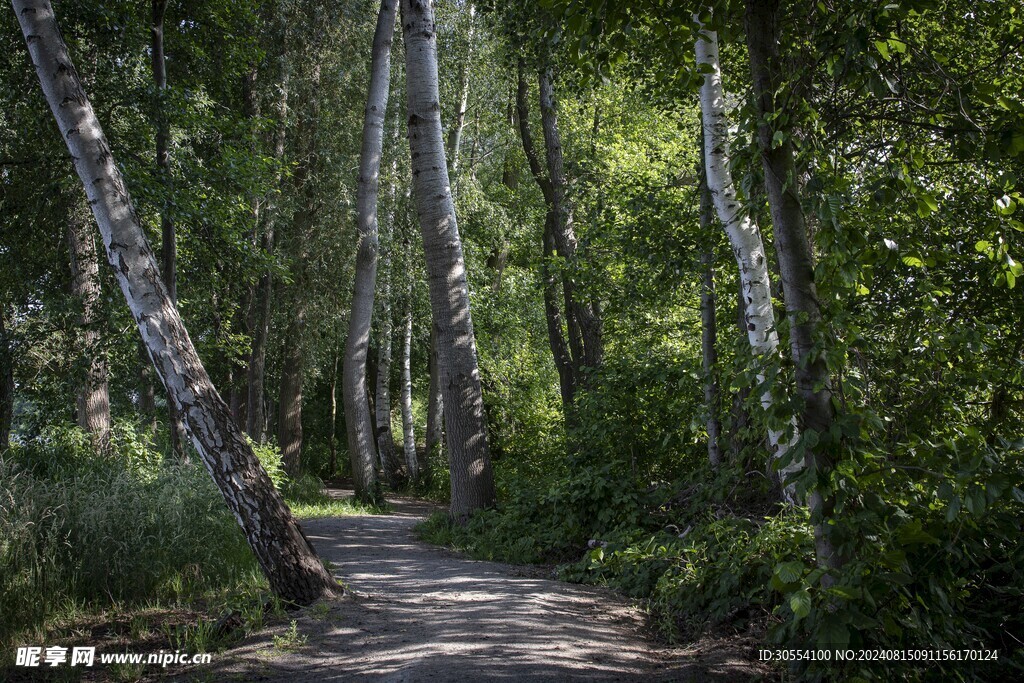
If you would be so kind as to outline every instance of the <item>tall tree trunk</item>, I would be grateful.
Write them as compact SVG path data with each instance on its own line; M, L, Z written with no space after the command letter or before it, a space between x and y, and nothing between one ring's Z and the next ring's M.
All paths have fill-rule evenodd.
M329 467L329 477L334 477L337 471L337 391L339 362L340 354L336 345L333 356L330 384L329 413L329 448L330 452Z
M9 449L13 418L14 397L13 356L10 340L6 329L5 318L7 312L5 303L0 299L0 454Z
M821 342L821 310L815 287L812 255L799 196L792 135L777 118L779 111L775 97L783 81L777 43L778 31L777 19L779 4L777 0L746 0L746 33L754 96L758 117L757 134L785 300L797 390L803 402L798 423L805 437L812 433L818 437L817 445L808 444L804 464L816 474L818 482L825 480L833 466L828 449L830 429L834 421L831 382L824 354L815 350L815 342ZM817 559L821 566L832 569L839 567L841 562L828 534L834 502L819 486L811 490L808 500L815 529Z
M724 91L722 85L716 32L704 29L696 41L696 63L707 67L700 93L704 142L704 163L707 182L716 211L728 237L739 269L745 307L745 328L753 354L761 360L776 355L779 344L771 298L770 276L763 241L757 225L743 209L737 198L729 165L730 156ZM782 430L768 429L769 443L776 459L784 457L797 436L786 439ZM767 412L774 402L769 391L762 391L760 401ZM783 488L787 500L794 501L795 489L791 484ZM791 465L781 471L783 481L800 467ZM762 385L765 377L759 368L757 384Z
M303 337L305 320L302 299L304 295L299 292L297 305L300 309L293 312L285 337L279 396L278 441L285 470L292 477L298 477L301 467L301 454L303 442L302 409L304 368Z
M343 398L349 446L356 496L364 501L379 498L373 424L367 397L367 354L372 324L377 265L378 233L377 208L384 125L388 101L390 77L390 57L398 0L381 0L372 48L370 79L364 118L357 193L357 214L358 242L354 290L343 364ZM379 374L386 386L389 376L389 367L380 367ZM377 399L378 421L382 403L390 403L378 393ZM390 419L378 423L378 429L386 429L390 435Z
M76 202L70 207L67 226L67 240L69 245L72 280L72 294L80 303L81 311L78 321L82 334L82 351L86 369L77 397L77 424L91 435L94 448L100 452L105 452L109 446L111 421L108 381L108 368L106 355L101 346L101 335L98 323L100 300L99 264L91 223Z
M384 273L380 279L381 293L379 304L378 349L375 401L375 436L380 465L383 470L388 486L394 490L402 486L401 464L396 453L392 429L391 396L390 392L391 386L393 351L393 320L390 281L391 276L390 239L393 215L385 222L386 246L383 257Z
M746 403L751 391L749 385L744 384L734 393L731 414L730 447L732 458L737 459L747 444L746 432L750 428L751 418ZM738 286L736 290L736 322L739 335L744 338L748 333L746 318L746 300L741 273L737 280ZM754 469L760 470L763 468L763 463Z
M156 150L155 155L157 170L165 195L161 211L161 253L162 259L161 272L166 289L173 305L177 306L176 257L176 234L175 225L170 215L172 185L169 161L169 142L170 134L165 105L167 82L164 48L164 21L168 0L151 0L151 63L156 94L154 115L156 126ZM187 460L183 445L187 439L181 417L178 413L174 401L168 400L169 425L172 453L178 460Z
M542 240L544 260L542 266L543 291L549 344L558 376L563 407L563 416L570 421L573 409L576 380L576 370L571 351L565 340L562 318L558 302L558 277L552 271L551 263L555 256L555 241L554 232L557 221L554 205L554 194L552 184L541 163L535 147L529 121L528 86L525 76L524 60L520 59L517 67L516 116L522 145L530 170L544 197L547 209ZM564 283L562 288L566 306L567 317L571 317L571 292L565 288Z
M475 6L473 2L468 2L466 8L468 14L467 45L465 58L461 63L459 78L459 105L449 133L447 144L447 152L453 177L458 175L460 151L468 103L469 87L469 69L472 59L475 28Z
M158 265L135 212L123 178L63 42L50 4L45 0L14 0L13 4L46 99L57 122L87 194L102 235L109 260L158 373L170 397L187 422L190 439L243 530L274 592L284 599L306 604L325 594L337 592L337 586L298 527L289 510L231 417L227 406L213 387L176 309L160 277Z
M551 262L555 255L553 228L554 213L548 212L543 238L543 263L542 268L543 296L549 343L558 375L560 391L563 407L563 414L567 422L572 422L574 415L575 377L571 357L563 335L561 315L558 303L558 290L556 277L551 271Z
M151 435L156 436L158 426L156 417L154 375L153 367L144 343L139 338L136 349L137 361L136 367L137 371L138 410L142 417L145 428Z
M578 243L573 224L573 211L566 192L567 184L565 175L560 132L558 127L557 110L551 68L544 68L539 74L540 108L545 144L547 166L551 187L551 206L555 219L552 226L556 252L565 261L564 284L566 291L567 312L571 326L578 326L578 337L581 354L574 359L577 375L576 380L578 386L582 380L583 368L596 369L603 362L603 349L601 319L595 304L581 301L574 279L576 275ZM574 334L574 330L570 327L570 342Z
M248 387L246 432L256 443L264 443L268 432L265 392L266 352L269 330L273 289L273 275L269 268L262 273L257 285L253 310L252 339L247 376ZM279 56L278 93L276 104L276 126L273 138L273 152L275 160L280 164L284 162L288 114L289 82L290 78L287 52L283 48ZM271 204L264 212L264 221L260 242L261 250L269 256L275 251L275 225L280 213L279 208ZM281 26L281 43L287 44L285 28ZM279 171L276 176L276 186L280 186L283 176Z
M401 375L401 409L403 428L403 448L409 479L415 484L419 479L419 465L416 451L412 403L411 354L413 323L412 298L412 281L410 277L407 292L407 300L404 330Z
M708 438L707 448L709 461L712 467L716 469L721 465L721 424L719 416L720 394L717 373L717 355L716 348L717 330L715 304L715 290L713 264L713 251L710 247L701 254L703 273L703 283L701 301L702 339L702 356L704 379L705 408L708 412L706 425ZM700 217L701 227L706 239L711 240L713 202L706 178L706 174L702 173L700 184Z
M429 477L430 469L430 462L438 460L443 453L443 444L444 404L439 375L436 327L431 323L431 328L429 354L429 380L428 391L427 420L425 430L425 456L422 466L426 476Z
M432 7L424 0L402 0L401 6L406 58L409 136L416 207L424 244L434 328L436 328L439 376L443 398L451 477L451 516L463 523L473 511L493 505L495 495L465 265L450 188L441 127L437 67L436 29Z
M313 225L317 202L310 176L314 173L317 161L317 131L320 101L320 63L314 63L309 74L307 99L298 116L296 147L298 158L292 178L299 205L292 218L289 230L291 249L290 255L295 273L289 296L288 323L284 346L278 409L278 440L286 470L293 476L298 476L301 469L301 455L303 444L302 411L303 407L303 385L305 365L305 320L307 300L306 284L306 264L309 259L308 246L309 233Z

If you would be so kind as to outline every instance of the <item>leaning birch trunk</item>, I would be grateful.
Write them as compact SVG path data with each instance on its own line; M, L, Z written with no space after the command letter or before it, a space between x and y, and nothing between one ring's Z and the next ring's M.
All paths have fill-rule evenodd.
M343 363L343 402L346 421L349 450L356 496L365 502L379 497L373 424L367 394L367 354L371 329L376 281L378 238L377 211L380 163L382 153L384 123L388 101L390 77L390 55L398 0L381 0L372 48L370 79L364 118L357 193L357 217L358 240L354 289ZM389 368L381 367L378 373L388 382ZM390 419L379 426L390 431ZM377 404L379 413L383 396L377 395Z
M416 207L424 244L433 322L437 334L438 372L443 397L451 479L451 517L463 523L473 511L493 505L495 492L487 438L485 417L464 259L450 188L441 127L438 88L436 32L432 8L428 0L402 0L401 6L406 58L409 136Z
M776 130L776 94L782 78L777 45L778 0L746 0L746 33L754 96L758 117L757 137L761 154L766 192L770 209L790 331L789 335L797 389L802 401L799 423L805 438L817 437L813 446L808 440L804 465L814 473L818 482L825 481L833 465L829 451L830 434L834 419L831 380L824 354L820 350L822 317L814 279L814 266L800 199L795 164L795 151L790 130ZM820 566L831 569L840 568L842 561L831 540L829 518L833 515L834 501L826 487L816 486L810 490L808 501L814 526L817 559ZM826 574L821 584L827 588L834 579ZM777 142L777 132L783 133L781 144Z
M90 434L95 449L101 452L106 451L109 444L111 423L108 383L108 368L105 354L101 348L101 336L97 326L97 317L100 300L99 264L91 222L79 209L77 201L70 209L67 229L72 279L72 294L80 301L81 311L78 321L82 334L83 348L86 364L86 372L77 397L77 420L80 427Z
M419 467L415 444L414 424L412 410L411 352L413 323L412 298L412 283L411 278L407 290L407 303L403 343L401 377L401 409L403 429L403 448L409 478L411 482L416 483L419 479Z
M719 418L720 394L717 374L717 326L715 306L716 302L713 265L713 252L711 246L701 254L701 262L703 269L703 284L701 298L702 340L702 361L704 377L705 408L708 412L706 424L708 442L707 446L709 462L713 469L718 469L721 463L721 423ZM706 175L702 173L700 184L700 219L701 227L706 239L710 239L712 227L713 200L707 184Z
M50 4L45 0L14 0L13 4L46 99L57 122L87 194L104 241L108 258L160 378L185 421L191 441L242 529L274 593L287 600L306 604L338 588L293 519L290 511L232 419L227 406L213 386L160 277L158 265L133 206L123 178L63 42Z
M729 133L718 53L717 32L702 29L696 43L696 63L708 66L700 91L704 144L704 160L707 182L716 210L730 242L740 273L745 309L744 313L749 344L755 357L767 358L777 354L779 344L771 298L769 272L763 241L758 227L745 212L737 199L729 164ZM784 456L797 438L794 424L794 434L788 439L782 430L768 429L769 443L777 460ZM781 470L780 478L784 481L801 468L797 462ZM762 391L760 401L767 412L774 401L769 391ZM795 502L795 487L789 483L783 488L787 502ZM764 382L765 376L761 370L757 376L759 385Z

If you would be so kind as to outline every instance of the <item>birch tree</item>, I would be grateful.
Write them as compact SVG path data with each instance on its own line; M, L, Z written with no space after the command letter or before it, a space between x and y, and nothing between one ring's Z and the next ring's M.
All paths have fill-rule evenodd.
M179 414L184 418L190 439L233 514L238 521L273 591L286 600L307 604L325 594L337 592L337 586L298 527L289 510L235 424L226 405L213 386L161 278L157 260L145 236L123 178L62 39L51 5L45 0L13 0L13 6L45 96L83 184L104 241L105 251L157 372Z
M436 32L432 7L426 0L402 0L401 8L406 60L408 115L408 131L412 163L413 187L418 219L423 238L434 329L437 336L438 373L444 402L444 422L447 435L451 476L451 516L463 523L473 511L493 504L495 495L465 265L448 175L441 125L438 88Z
M414 483L419 480L419 465L416 451L414 425L412 409L412 388L411 359L413 324L412 296L413 292L411 277L406 292L406 309L404 319L404 328L401 373L401 410L403 430L403 449L409 480Z
M367 394L366 366L376 284L378 233L377 208L384 125L388 101L390 78L390 56L398 0L382 0L373 40L370 75L360 157L357 199L358 242L354 290L343 364L343 399L347 429L349 450L357 498L368 500L379 497L379 487L376 477L376 454L373 426ZM380 368L379 373L387 380L390 368ZM377 395L378 411L383 397ZM390 433L390 418L384 424ZM389 404L386 413L390 416Z
M718 53L717 33L702 27L696 42L696 63L706 68L700 94L704 143L704 163L707 183L719 219L728 237L740 274L747 337L754 356L762 359L776 355L779 343L771 297L770 278L764 245L759 228L743 208L737 198L730 168L729 128ZM768 439L776 459L784 457L796 437L787 438L783 430L768 428ZM770 411L773 401L770 391L762 390L760 400L765 410ZM792 463L780 473L784 480L800 467ZM786 485L785 496L792 502L796 493L792 485ZM759 386L765 382L764 370L759 369L757 376Z

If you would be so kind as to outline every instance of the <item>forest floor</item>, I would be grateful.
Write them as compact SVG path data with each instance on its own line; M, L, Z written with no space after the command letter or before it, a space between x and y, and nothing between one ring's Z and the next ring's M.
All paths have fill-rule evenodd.
M306 681L357 680L392 681L492 680L741 681L773 678L771 671L755 661L757 642L745 638L709 639L676 649L656 643L645 633L643 613L609 590L549 580L544 569L479 561L417 540L412 527L440 508L415 499L392 497L390 514L315 519L302 522L305 533L347 586L347 598L317 603L251 636L214 658L212 664L182 674L185 680ZM333 496L346 496L352 492L332 490Z

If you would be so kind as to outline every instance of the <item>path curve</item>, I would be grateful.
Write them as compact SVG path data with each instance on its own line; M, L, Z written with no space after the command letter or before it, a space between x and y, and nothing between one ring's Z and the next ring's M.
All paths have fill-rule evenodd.
M287 643L273 641L286 631L284 626L267 629L220 656L203 672L260 681L385 681L389 682L498 680L517 681L597 680L602 681L742 681L762 678L765 670L751 663L752 649L705 641L700 647L685 649L660 647L642 635L642 617L636 609L608 590L533 577L529 569L473 559L417 540L411 528L438 508L414 499L389 497L394 512L386 515L327 518L305 521L301 525L323 559L330 561L351 592L350 598L305 609L296 616L297 629L306 641L290 650ZM351 492L332 491L333 496Z

